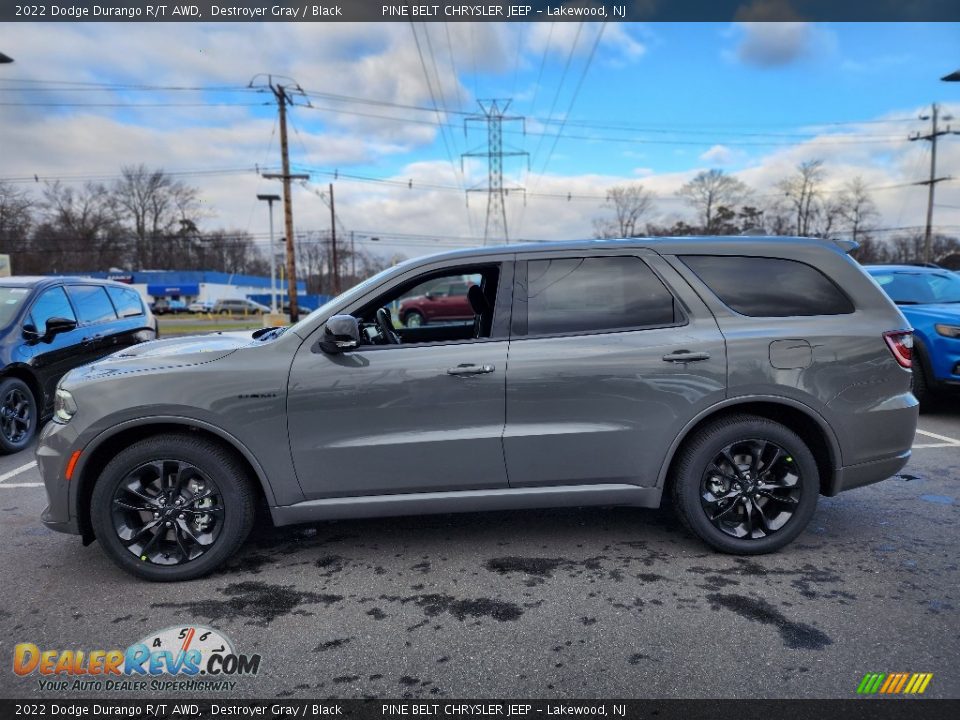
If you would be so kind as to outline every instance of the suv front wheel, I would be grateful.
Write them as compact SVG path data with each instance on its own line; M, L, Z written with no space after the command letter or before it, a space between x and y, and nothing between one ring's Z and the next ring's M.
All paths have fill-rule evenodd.
M255 504L252 486L245 470L230 451L215 443L184 434L169 434L144 439L125 449L106 465L95 486L91 500L91 520L96 536L112 560L123 569L147 580L160 581L188 580L207 574L225 561L239 549L253 525Z
M685 526L709 545L722 552L749 555L773 552L785 546L798 536L809 522L815 510L819 488L819 475L814 457L802 439L790 429L778 423L757 416L739 415L718 420L699 430L681 449L673 478L673 498L676 511Z

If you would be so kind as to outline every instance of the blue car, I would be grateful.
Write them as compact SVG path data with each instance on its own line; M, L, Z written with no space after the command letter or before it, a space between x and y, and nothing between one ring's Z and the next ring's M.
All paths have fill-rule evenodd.
M951 271L935 268L893 265L877 265L864 268L899 307L914 329L913 367L914 379L913 393L922 404L929 404L938 391L953 386L960 389L960 275Z

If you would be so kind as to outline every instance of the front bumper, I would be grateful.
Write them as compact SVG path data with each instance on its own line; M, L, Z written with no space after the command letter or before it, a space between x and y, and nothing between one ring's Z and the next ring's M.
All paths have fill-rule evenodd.
M64 425L54 422L49 422L42 431L36 451L36 458L47 496L47 506L41 514L41 520L45 526L52 530L72 534L82 534L76 507L76 483L66 480L65 475L67 461L77 444L76 433L70 424Z

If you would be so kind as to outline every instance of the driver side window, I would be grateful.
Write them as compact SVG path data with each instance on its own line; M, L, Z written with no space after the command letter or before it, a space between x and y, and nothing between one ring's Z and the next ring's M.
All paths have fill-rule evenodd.
M424 275L402 284L368 304L355 315L359 320L362 345L405 345L476 340L490 337L501 272L500 263L449 268ZM376 312L382 310L379 323Z
M41 335L46 333L46 325L48 320L55 317L76 321L76 316L63 288L58 286L44 291L36 300L31 308L30 317L32 323Z

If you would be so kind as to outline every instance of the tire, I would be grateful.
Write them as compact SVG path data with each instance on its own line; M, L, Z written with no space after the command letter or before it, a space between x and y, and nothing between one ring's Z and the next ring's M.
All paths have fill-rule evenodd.
M925 411L933 408L935 401L931 390L924 363L920 353L915 351L914 358L912 365L912 373L913 373L911 390L920 405L920 409Z
M142 579L153 581L182 581L204 576L220 566L240 548L253 526L255 514L255 495L250 478L234 454L217 443L183 434L167 434L144 439L123 450L107 464L97 481L91 499L91 522L97 538L112 561L124 570ZM183 479L178 492L169 486L179 473ZM147 510L134 511L133 505ZM201 496L191 504L189 498Z
M743 555L757 555L776 551L790 543L803 531L815 511L819 489L819 473L814 457L801 438L785 426L764 418L748 415L738 415L715 421L700 430L685 442L678 455L673 481L672 492L675 510L685 527L719 552ZM735 466L723 457L724 450L736 462Z
M35 436L38 424L37 402L29 386L19 378L9 377L0 381L0 453L7 454L18 452L28 447Z
M403 323L405 327L420 327L426 324L426 320L423 315L423 314L418 311L410 311L403 317Z

